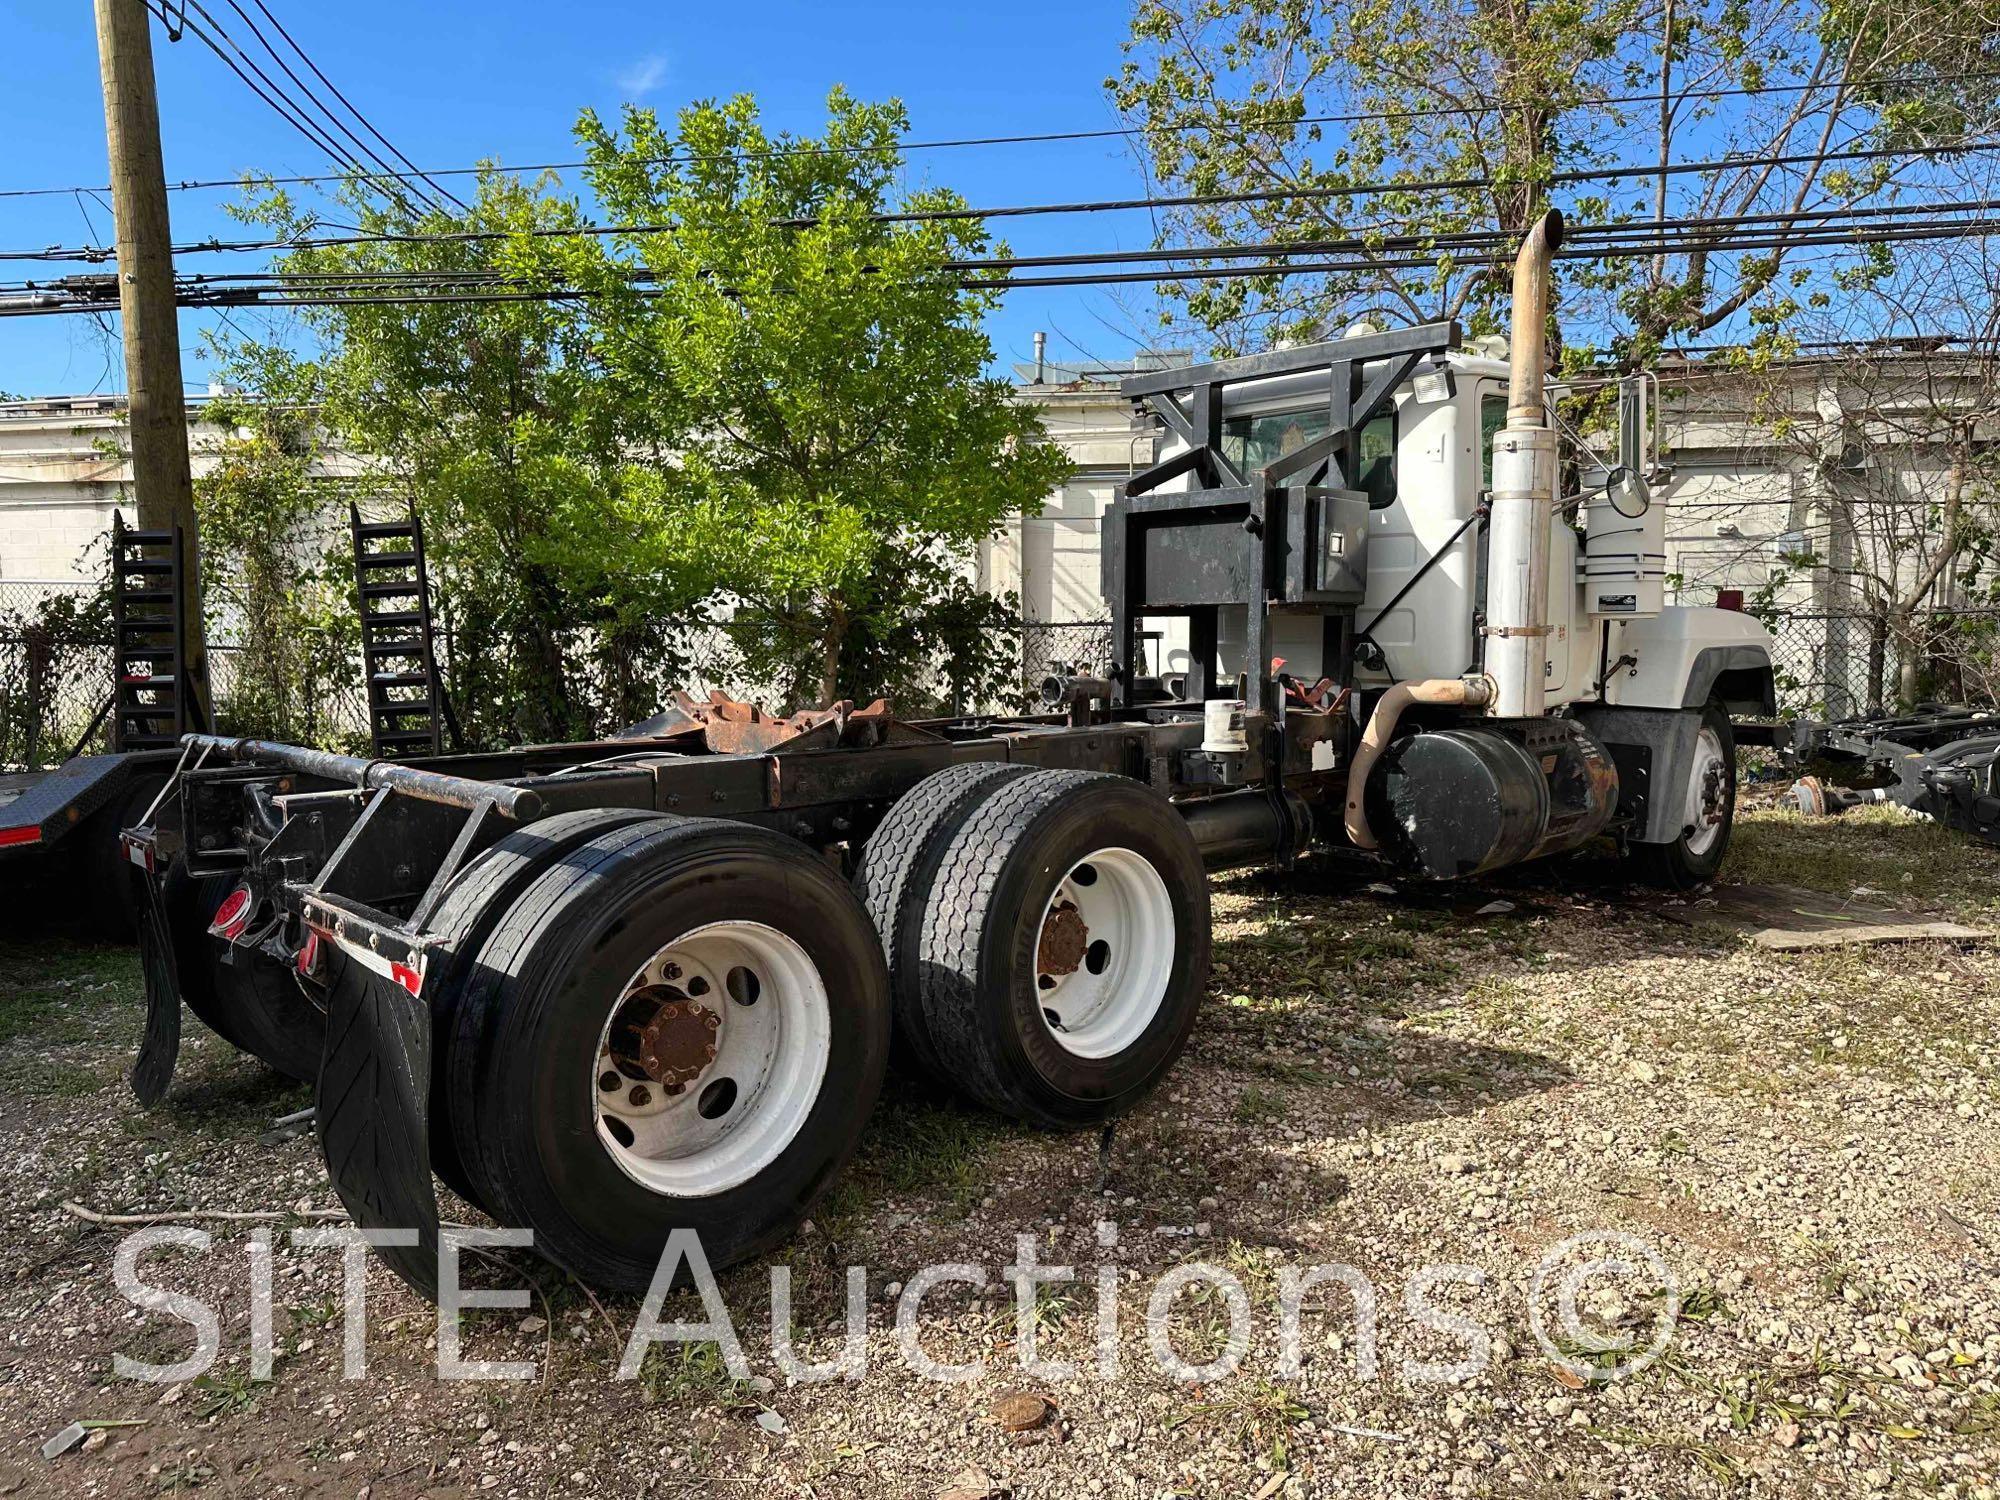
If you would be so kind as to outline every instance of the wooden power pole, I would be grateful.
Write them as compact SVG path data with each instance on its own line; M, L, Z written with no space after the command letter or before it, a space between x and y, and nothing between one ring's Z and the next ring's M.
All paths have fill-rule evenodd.
M127 383L131 463L140 527L147 529L181 528L184 548L180 606L183 686L192 720L205 727L211 722L199 578L199 550L193 500L168 211L152 53L149 12L143 0L94 0L115 224L116 256Z

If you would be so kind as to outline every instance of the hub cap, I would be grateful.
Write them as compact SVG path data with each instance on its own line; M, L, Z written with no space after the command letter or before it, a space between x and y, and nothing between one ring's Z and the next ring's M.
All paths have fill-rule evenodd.
M797 941L762 923L731 921L696 928L657 952L626 985L602 1029L591 1080L598 1139L625 1173L653 1192L674 1196L707 1197L747 1183L776 1160L802 1129L823 1084L830 1054L830 1003L820 972Z
M1698 856L1707 852L1719 836L1726 813L1730 791L1727 761L1720 738L1711 727L1703 727L1698 736L1688 789L1688 799L1683 822L1687 850Z
M1114 1056L1136 1043L1154 1021L1165 998L1176 952L1173 906L1164 880L1149 861L1129 849L1109 848L1092 853L1071 867L1044 908L1038 936L1035 984L1043 1018L1057 1044L1076 1056L1097 1059Z

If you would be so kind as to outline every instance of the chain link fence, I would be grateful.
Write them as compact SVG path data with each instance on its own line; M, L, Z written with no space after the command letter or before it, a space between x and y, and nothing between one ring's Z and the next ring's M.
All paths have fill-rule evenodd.
M1765 619L1774 639L1773 663L1782 713L1836 719L1867 715L1904 697L1902 675L1904 649L1883 613L1849 612L1788 612ZM1919 642L1912 655L1915 698L1993 705L2000 687L2000 608L1921 612L1911 624Z
M114 684L108 599L95 584L0 582L0 767L12 770L56 764L69 755L105 748L104 712Z
M114 683L108 603L97 585L0 583L0 769L52 765L68 755L107 749L107 705ZM1902 685L1898 645L1881 616L1858 612L1788 612L1769 616L1780 710L1783 714L1831 718L1859 716L1897 698ZM1917 697L1990 705L2000 700L2000 608L1927 613L1916 622L1923 639L1916 663ZM1112 632L1108 620L1027 622L1001 642L1018 654L1018 696L991 702L953 702L940 673L935 703L905 707L904 712L1014 712L1036 705L1041 681L1052 675L1102 676L1111 666ZM676 631L680 686L698 698L716 689L731 697L775 704L780 695L770 684L750 680L726 624ZM360 749L367 740L369 715L359 659L348 673L320 685L314 739L329 745ZM226 715L250 664L245 645L225 638L210 641L209 656L213 694ZM440 632L441 665L449 678L450 638Z

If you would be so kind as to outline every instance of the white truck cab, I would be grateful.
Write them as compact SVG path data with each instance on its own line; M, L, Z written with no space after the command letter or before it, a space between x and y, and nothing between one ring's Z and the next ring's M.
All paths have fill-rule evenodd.
M1729 715L1775 712L1769 633L1744 613L1665 604L1665 509L1650 492L1658 467L1644 461L1645 379L1621 384L1619 457L1560 452L1538 348L1464 349L1453 324L1382 333L1365 328L1342 340L1126 380L1125 388L1164 428L1160 454L1107 516L1106 578L1119 692L1210 702L1241 694L1245 713L1293 734L1289 719L1337 700L1363 729L1343 770L1346 841L1434 875L1461 875L1560 850L1607 831L1666 883L1687 886L1715 873L1733 820L1734 764ZM1560 217L1550 214L1529 234L1515 269L1516 330L1546 328L1548 259L1561 237ZM1317 770L1339 756L1330 731L1313 748Z

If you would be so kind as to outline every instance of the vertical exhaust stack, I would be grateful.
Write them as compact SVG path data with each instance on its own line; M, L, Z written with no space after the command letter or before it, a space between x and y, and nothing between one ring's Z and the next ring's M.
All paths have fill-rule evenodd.
M1494 443L1485 667L1497 688L1489 711L1500 717L1533 717L1543 713L1548 625L1549 557L1556 471L1556 434L1549 424L1545 396L1545 345L1553 254L1562 244L1563 218L1551 209L1530 229L1517 256L1513 284L1508 421Z

